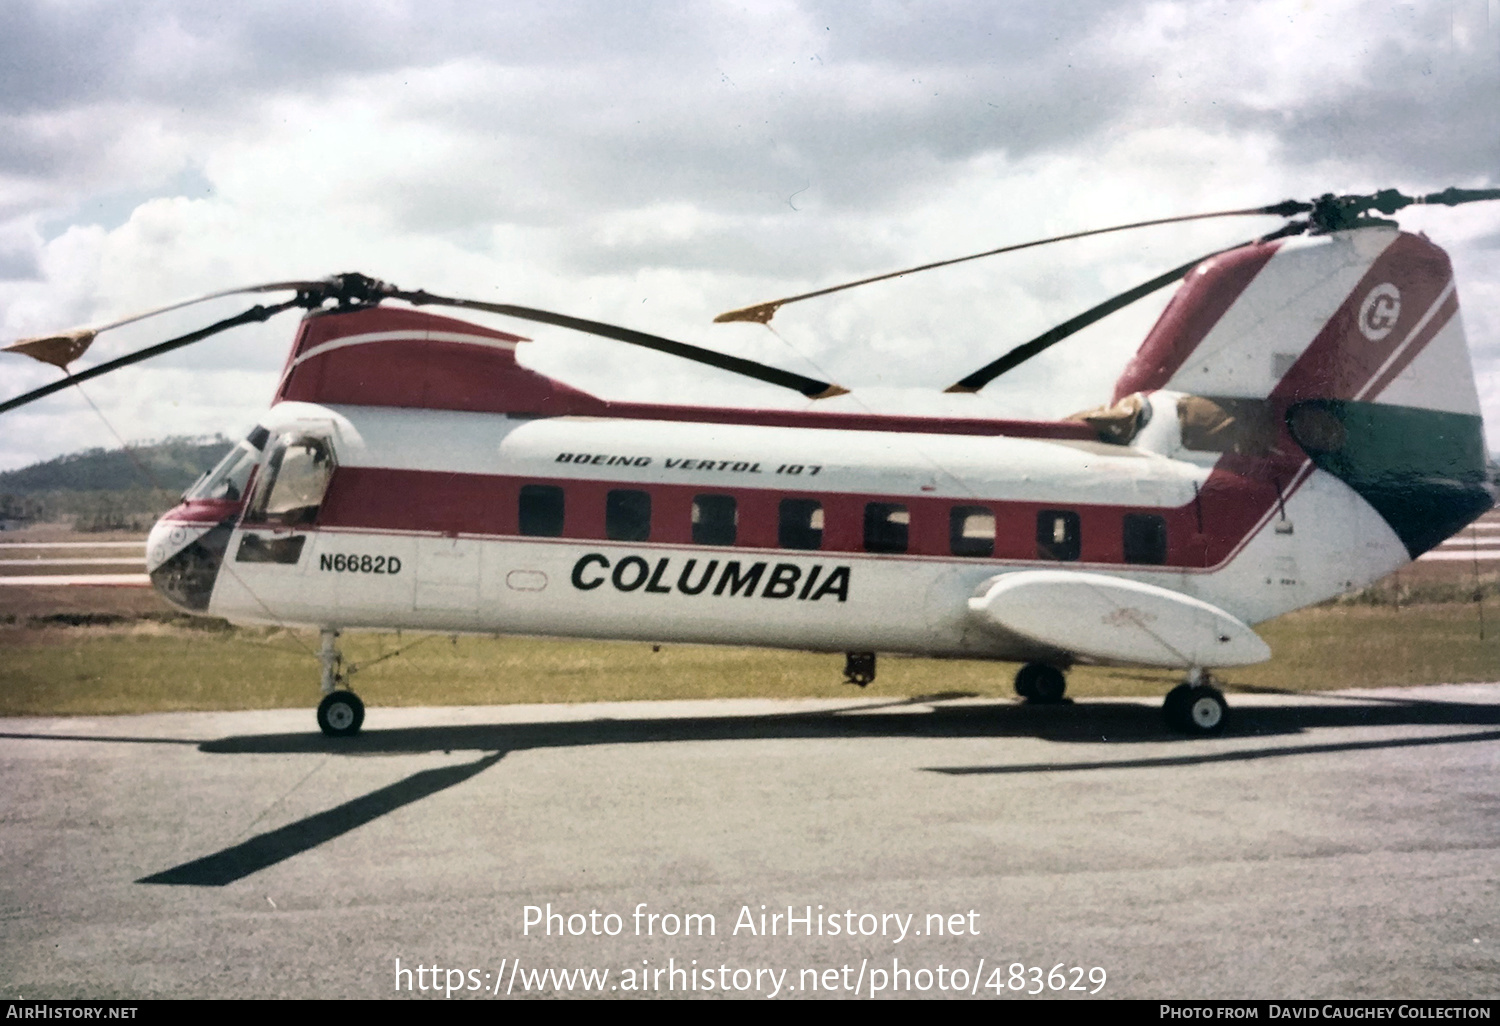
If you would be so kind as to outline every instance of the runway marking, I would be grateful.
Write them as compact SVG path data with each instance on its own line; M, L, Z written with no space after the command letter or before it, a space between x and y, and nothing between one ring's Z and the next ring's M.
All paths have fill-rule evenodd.
M148 574L140 574L54 575L10 576L0 577L0 586L78 586L83 585L147 587L151 584Z
M197 746L207 743L206 741L191 739L135 737L127 736L99 736L0 732L0 739L17 739L59 741L153 744L167 744Z
M0 542L0 549L109 548L132 548L139 549L144 552L146 543L145 538L137 541L59 542Z
M0 559L0 567L77 566L132 565L143 565L144 559L139 557L103 557L91 559L40 558L26 559Z

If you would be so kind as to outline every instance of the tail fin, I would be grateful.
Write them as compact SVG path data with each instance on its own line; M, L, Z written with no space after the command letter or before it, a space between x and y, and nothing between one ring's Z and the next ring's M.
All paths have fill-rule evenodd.
M1116 384L1116 399L1136 391L1167 390L1215 400L1244 423L1260 420L1254 451L1227 445L1216 468L1292 488L1315 466L1344 481L1382 516L1413 558L1465 526L1495 502L1488 478L1480 408L1448 256L1425 238L1382 225L1245 247L1207 261L1192 272ZM1246 416L1252 406L1263 415Z

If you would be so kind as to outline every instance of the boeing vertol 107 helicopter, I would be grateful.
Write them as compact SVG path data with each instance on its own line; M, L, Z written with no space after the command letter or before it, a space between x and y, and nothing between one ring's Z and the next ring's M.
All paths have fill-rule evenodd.
M292 297L95 367L1 404L1 413L72 384L294 307L306 310L269 408L257 427L154 526L146 551L152 583L176 607L248 624L306 625L322 631L320 728L329 735L356 734L365 715L336 645L341 631L364 629L504 633L777 647L846 653L846 680L868 684L879 652L1023 662L1014 689L1033 702L1061 699L1068 667L1079 662L1182 669L1162 708L1173 728L1206 735L1223 729L1229 710L1207 671L1264 661L1271 653L1251 625L1381 579L1491 508L1480 409L1448 257L1438 246L1382 217L1413 203L1457 204L1500 197L1500 190L1451 190L1413 199L1393 190L1102 228L975 254L733 311L718 319L768 322L780 306L873 281L1069 238L1205 217L1274 214L1291 220L1280 230L1183 265L1099 305L962 379L949 390L971 391L1128 302L1185 279L1100 408L1054 423L608 402L523 367L514 358L522 337L417 309L435 305L488 312L641 345L821 398L844 391L836 385L638 331L540 310L405 290L356 274L235 289L163 309L237 293L292 292ZM100 332L163 310L98 327L22 341L6 347L67 369Z

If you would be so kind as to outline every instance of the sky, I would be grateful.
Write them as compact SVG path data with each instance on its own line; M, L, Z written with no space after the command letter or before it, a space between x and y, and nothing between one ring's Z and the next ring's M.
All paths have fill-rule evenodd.
M867 275L1044 236L1133 221L1391 187L1410 193L1500 185L1500 0L1434 0L1410 5L1352 0L995 3L635 2L250 2L11 0L0 6L0 342L101 321L228 287L358 270L411 289L561 310L772 363L853 389L821 408L978 416L1057 417L1101 402L1170 295L1170 289L1090 328L972 396L942 396L944 386L1104 298L1192 258L1279 227L1275 217L1208 221L1070 242L909 277L785 308L766 326L710 323L718 312ZM81 449L186 434L244 434L268 404L296 325L291 312L4 414L0 427L0 471ZM477 316L474 320L531 337L521 362L607 399L803 408L802 397L668 357L546 326ZM1403 211L1402 227L1425 231L1452 255L1492 449L1500 452L1500 202ZM254 301L226 299L104 334L75 370L235 313ZM56 369L0 353L0 398L56 380Z

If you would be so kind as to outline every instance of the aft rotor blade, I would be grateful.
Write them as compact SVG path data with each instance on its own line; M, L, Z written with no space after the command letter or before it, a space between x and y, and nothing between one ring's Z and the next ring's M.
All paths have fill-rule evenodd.
M1086 327L1152 293L1185 277L1192 269L1211 257L1270 238L1264 237L1204 255L1117 295L1015 348L944 390L951 393L976 393L991 381Z
M676 356L793 390L809 398L825 398L846 393L847 389L832 383L815 379L748 360L619 326L528 307L438 296L422 290L416 291L388 290L383 295L404 300L415 305L439 305L484 311L536 322L549 324L632 344Z
M184 300L135 314L101 325L75 329L59 333L22 339L0 348L0 351L17 352L66 370L68 364L82 355L91 345L96 337L103 332L196 304L233 295L277 291L295 291L302 292L327 287L325 282L292 281L248 286L224 290Z
M1414 200L1420 204L1436 204L1454 206L1470 202L1487 200L1500 199L1500 189L1465 190L1453 186L1441 192L1428 194Z
M1318 230L1329 232L1359 227L1376 223L1391 224L1395 222L1379 222L1369 217L1372 212L1390 215L1412 205L1439 205L1454 206L1480 201L1500 199L1500 189L1466 189L1451 187L1442 191L1418 196L1408 196L1395 189L1386 189L1370 194L1323 195L1312 202L1311 222Z
M70 374L61 380L34 390L0 404L0 413L25 405L87 380L197 342L239 325L264 321L277 314L302 303L299 297L270 307L257 305L241 313L198 330L98 365L76 374Z
M933 262L722 313L715 318L715 323L742 321L768 324L780 306L906 275L992 256L1069 240L1146 227L1213 218L1252 215L1275 215L1285 217L1310 210L1312 205L1293 200L1287 200L1274 205L1163 218L1077 232L1006 246L956 258Z

